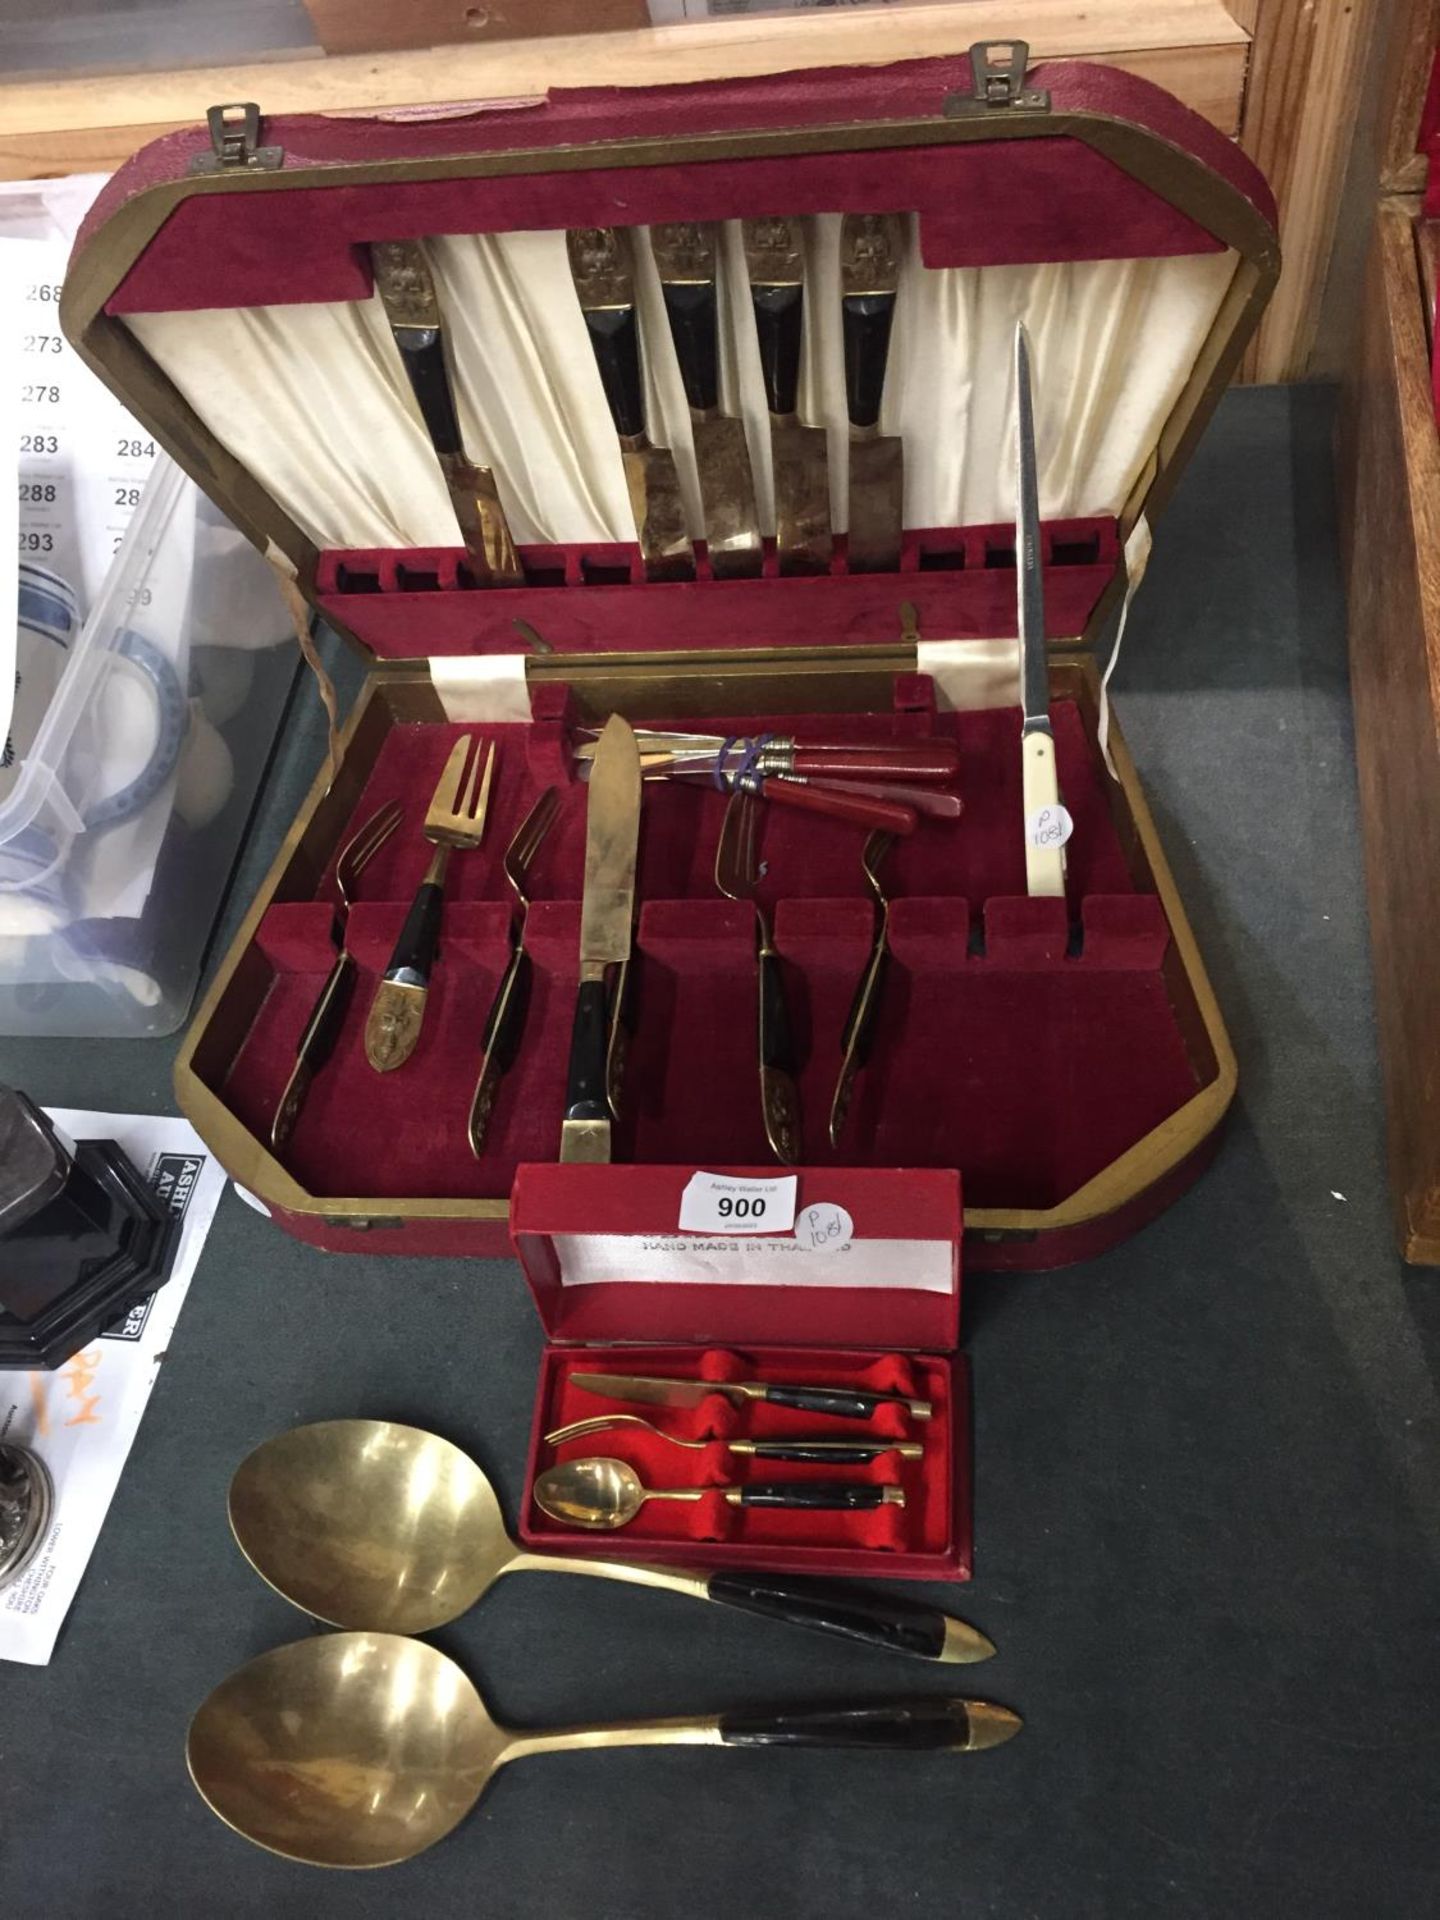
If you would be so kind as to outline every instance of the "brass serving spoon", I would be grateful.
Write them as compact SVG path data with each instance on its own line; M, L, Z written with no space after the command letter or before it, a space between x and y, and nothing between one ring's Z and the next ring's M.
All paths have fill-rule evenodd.
M390 1634L340 1633L286 1645L256 1658L218 1685L195 1714L187 1738L187 1764L198 1791L219 1818L248 1840L288 1859L331 1868L369 1868L400 1863L428 1849L460 1825L501 1766L529 1755L576 1749L662 1745L829 1747L914 1753L978 1751L1002 1744L1020 1730L1022 1720L1004 1707L953 1696L843 1707L767 1710L532 1731L510 1730L493 1719L476 1687L450 1658L422 1642Z
M788 1440L757 1441L745 1439L720 1441L729 1453L749 1457L822 1464L863 1464L891 1451L903 1459L921 1459L925 1450L921 1442L884 1439L855 1439L837 1440L803 1437ZM680 1448L702 1451L715 1442L711 1439L686 1439L642 1417L629 1414L604 1414L568 1423L545 1434L545 1443L550 1446L620 1427L642 1429Z
M513 1062L519 1043L529 999L531 964L524 944L529 901L525 891L529 867L549 831L559 807L560 790L550 786L542 791L508 845L503 860L504 874L519 909L511 929L511 956L495 992L483 1033L481 1065L468 1119L468 1139L477 1159L482 1157L486 1132L501 1078Z
M407 1634L430 1632L465 1613L502 1576L519 1571L561 1572L656 1587L948 1664L986 1659L996 1649L978 1630L917 1601L819 1582L738 1570L706 1572L522 1551L508 1535L494 1490L481 1469L461 1450L435 1434L380 1420L339 1420L302 1426L263 1442L238 1468L229 1492L229 1517L238 1545L261 1577L291 1603L333 1626Z
M728 1504L743 1507L815 1511L871 1511L883 1505L905 1505L904 1491L896 1486L856 1481L788 1481L726 1486L659 1489L646 1487L632 1467L616 1458L594 1457L558 1464L541 1473L533 1483L533 1498L542 1511L559 1523L591 1530L613 1531L634 1521L649 1500L697 1503L712 1493L721 1495Z

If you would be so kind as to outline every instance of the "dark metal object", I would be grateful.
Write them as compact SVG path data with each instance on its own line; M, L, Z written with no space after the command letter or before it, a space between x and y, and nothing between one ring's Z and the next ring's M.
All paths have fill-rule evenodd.
M32 1562L48 1533L54 1506L53 1482L43 1460L27 1449L12 1445L0 1445L0 1590L16 1582Z
M620 234L613 228L584 228L566 234L570 266L612 418L619 438L632 514L649 579L693 579L695 566L673 453L654 444L646 430L637 315L630 264Z
M0 1086L0 1369L56 1368L149 1295L167 1278L181 1221L144 1181L114 1141L83 1141L71 1152L43 1112L21 1092Z
M841 270L845 379L850 428L848 565L851 572L898 570L900 560L904 496L903 444L899 437L880 434L879 422L898 284L903 229L899 216L880 214L845 215L841 236Z
M1051 102L1048 90L1028 88L1025 83L1029 57L1029 44L1019 40L974 43L970 50L972 73L972 93L948 95L942 109L946 117L959 118L982 116L997 110L1048 112Z
M692 434L704 511L707 553L712 573L718 578L753 576L760 572L763 554L749 453L743 422L722 412L720 404L718 303L716 274L717 230L709 225L687 223L655 226L651 232L652 246L691 416Z
M278 170L284 163L284 149L277 145L260 145L261 118L257 102L218 104L207 109L207 124L212 151L194 153L188 164L189 174L197 176L213 175L240 170Z

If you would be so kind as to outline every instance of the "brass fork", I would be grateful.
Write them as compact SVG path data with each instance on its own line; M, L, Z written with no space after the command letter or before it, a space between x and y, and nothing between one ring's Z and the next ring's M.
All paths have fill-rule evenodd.
M337 955L297 1046L293 1068L272 1123L271 1148L278 1154L287 1148L315 1074L332 1054L353 989L355 962L346 946L346 933L354 890L361 874L400 824L403 809L398 801L389 802L371 816L342 848L335 870L335 901L330 932Z
M529 999L531 967L525 948L525 926L530 904L526 891L529 867L554 820L560 804L560 791L554 787L544 789L512 838L504 857L504 871L518 910L511 929L511 957L496 991L483 1033L481 1065L469 1115L468 1138L477 1160L483 1155L486 1132L501 1078L513 1062L519 1043Z
M847 1438L843 1440L797 1437L791 1439L763 1440L738 1439L721 1441L728 1452L742 1456L824 1464L863 1464L891 1452L907 1460L923 1458L923 1443L882 1438ZM572 1440L617 1428L642 1429L678 1447L699 1452L715 1442L714 1438L688 1440L637 1415L604 1414L569 1423L544 1434L545 1445L555 1447Z
M436 848L371 1004L365 1032L366 1058L377 1072L393 1071L408 1059L418 1041L440 927L444 884L452 852L477 848L483 836L495 761L495 748L488 744L471 758L473 735L457 741L447 760L424 821L424 835Z
M869 1058L883 990L888 954L889 901L879 878L879 870L894 843L893 835L878 831L867 836L861 859L867 883L876 903L875 935L869 960L857 985L842 1037L842 1061L832 1101L828 1130L831 1148L838 1149L846 1123L856 1079Z

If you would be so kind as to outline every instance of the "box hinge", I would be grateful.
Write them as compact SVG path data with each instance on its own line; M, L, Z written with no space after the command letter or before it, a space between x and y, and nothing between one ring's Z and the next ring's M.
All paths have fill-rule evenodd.
M973 80L971 94L949 94L942 105L946 117L960 117L996 111L1048 112L1050 107L1049 91L1025 87L1025 78L1029 60L1028 42L1015 40L977 42L969 49Z
M214 105L207 110L207 121L212 147L211 153L196 153L190 160L188 171L196 175L209 175L241 169L278 170L284 163L284 150L280 146L260 146L261 115L256 102Z

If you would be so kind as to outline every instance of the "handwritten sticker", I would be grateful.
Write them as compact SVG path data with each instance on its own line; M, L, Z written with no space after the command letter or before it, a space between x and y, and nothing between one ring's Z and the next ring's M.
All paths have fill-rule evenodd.
M1035 810L1027 819L1026 832L1028 843L1038 848L1060 848L1067 843L1073 832L1073 820L1064 806L1058 803Z
M833 1203L825 1202L811 1205L799 1213L795 1222L795 1239L807 1251L839 1252L848 1248L853 1236L853 1220L845 1208Z
M690 1179L682 1195L678 1225L681 1231L710 1234L722 1231L731 1234L771 1234L788 1232L794 1223L798 1181L795 1175L761 1179L696 1172Z

